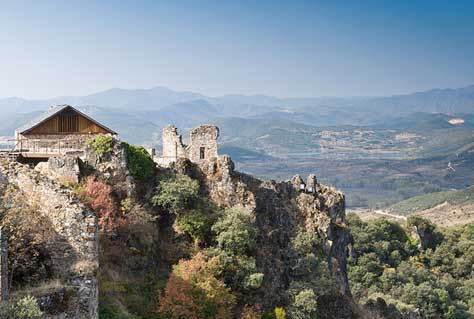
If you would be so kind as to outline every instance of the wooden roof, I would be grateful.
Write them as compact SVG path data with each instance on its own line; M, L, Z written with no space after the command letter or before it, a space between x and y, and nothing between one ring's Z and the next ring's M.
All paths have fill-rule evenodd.
M117 133L104 125L101 124L95 120L84 113L73 107L69 105L58 105L52 107L47 111L35 118L16 130L19 134L26 134L38 127L44 123L51 119L58 114L64 111L72 111L77 113L81 116L85 118L104 130L108 133L116 135Z

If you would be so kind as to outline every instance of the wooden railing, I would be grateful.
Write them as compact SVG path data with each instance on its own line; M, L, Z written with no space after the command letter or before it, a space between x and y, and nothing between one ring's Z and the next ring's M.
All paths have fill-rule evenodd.
M85 146L85 142L83 140L73 139L50 140L46 139L22 139L20 140L9 140L5 143L0 143L0 151L7 152L12 152L22 154L38 154L57 155L61 155L65 154L69 152L75 152L83 150Z

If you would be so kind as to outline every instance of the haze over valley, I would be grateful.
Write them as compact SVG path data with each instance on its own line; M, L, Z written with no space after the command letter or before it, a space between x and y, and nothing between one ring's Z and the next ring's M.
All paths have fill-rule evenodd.
M453 89L438 89L399 96L373 97L280 98L261 95L231 95L211 97L191 92L180 92L161 87L137 90L113 89L81 97L60 97L47 100L29 100L18 98L0 99L3 125L0 134L6 139L20 126L52 105L61 104L73 105L118 131L123 140L161 150L161 129L170 124L176 125L186 141L190 129L202 123L216 124L220 129L220 154L230 154L239 170L267 179L284 180L296 174L316 173L320 180L343 190L346 194L348 207L384 208L411 197L435 192L464 188L474 183L474 85Z

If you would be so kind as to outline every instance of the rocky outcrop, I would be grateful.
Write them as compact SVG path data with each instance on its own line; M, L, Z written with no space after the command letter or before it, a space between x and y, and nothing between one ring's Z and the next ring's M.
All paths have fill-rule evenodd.
M78 183L80 176L80 170L81 160L76 156L63 156L59 157L52 157L46 162L40 162L35 166L35 170L47 176L52 179L56 180L64 184L71 183Z
M127 152L125 144L118 140L114 140L110 151L102 155L97 155L93 149L89 147L85 149L82 159L85 165L84 166L83 171L87 171L87 168L89 168L97 173L106 181L111 185L114 185L114 190L119 193L120 197L135 197L137 192L137 184L134 179L128 168L128 163ZM83 172L87 174L92 172Z
M261 301L271 303L264 306L270 308L285 301L275 299L276 292L283 291L288 288L291 277L288 262L294 258L289 244L297 229L303 227L308 233L317 235L321 240L330 270L339 285L339 299L327 303L333 303L338 318L352 318L352 300L347 275L347 267L346 263L348 248L351 240L345 224L345 198L343 194L333 188L318 183L314 175L309 175L305 183L301 177L296 176L290 181L283 182L267 181L261 181L250 176L234 171L234 164L228 156L221 156L205 166L195 167L189 162L183 161L177 163L176 167L178 171L200 179L204 187L203 191L211 201L222 207L243 206L253 211L261 234L259 241L259 247L260 253L256 262L264 267L265 277L261 292L264 296Z
M46 246L47 253L50 259L51 278L60 281L67 289L68 301L63 313L57 316L64 318L98 318L98 287L95 275L98 265L98 226L96 214L77 199L73 192L42 174L31 169L27 166L15 162L3 161L0 164L0 179L3 184L9 184L15 186L22 194L25 202L36 210L48 223L46 231L53 233ZM40 300L49 300L47 295Z
M178 158L170 169L159 170L164 174L184 173L200 181L201 195L214 204L222 208L237 206L245 207L254 214L259 231L257 251L253 252L259 272L264 274L261 286L239 300L243 307L247 304L254 304L262 309L270 309L291 304L287 293L292 283L297 281L294 269L299 261L291 242L300 230L319 240L314 252L327 266L325 273L331 273L335 281L331 280L331 285L337 288L337 294L320 294L318 302L328 307L320 318L349 318L353 317L351 296L347 277L346 258L350 237L345 225L345 199L343 194L318 182L313 174L303 180L299 175L285 182L262 181L234 170L234 164L228 155L207 159L197 164L185 158ZM97 217L75 198L71 191L43 175L17 163L3 163L0 167L0 177L22 190L29 203L39 205L39 211L51 220L52 227L57 235L50 245L55 275L74 289L73 298L67 302L66 318L97 318L97 285L94 272L98 258L97 245ZM155 185L135 182L128 168L126 147L120 141L115 141L109 153L99 156L91 149L86 149L81 162L76 162L86 176L88 169L112 186L118 198L131 197L140 201L148 197L143 194L151 193ZM55 179L60 175L75 172L75 163L55 159L37 169ZM58 309L57 303L64 303L70 293L66 290L59 290L38 299L44 309ZM164 236L169 236L166 218L162 217L160 228ZM157 245L164 255L168 247ZM88 262L93 263L92 272L88 267ZM176 252L183 254L177 246ZM155 262L161 262L157 256ZM132 244L131 239L126 245ZM171 243L177 244L178 240Z

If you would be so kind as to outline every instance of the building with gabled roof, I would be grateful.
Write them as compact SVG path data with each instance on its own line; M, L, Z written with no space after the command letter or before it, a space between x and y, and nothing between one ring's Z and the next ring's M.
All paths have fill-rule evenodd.
M52 107L47 111L27 123L15 131L15 151L25 158L44 158L82 151L86 143L93 135L104 134L117 135L117 133L79 110L69 105L59 105Z

